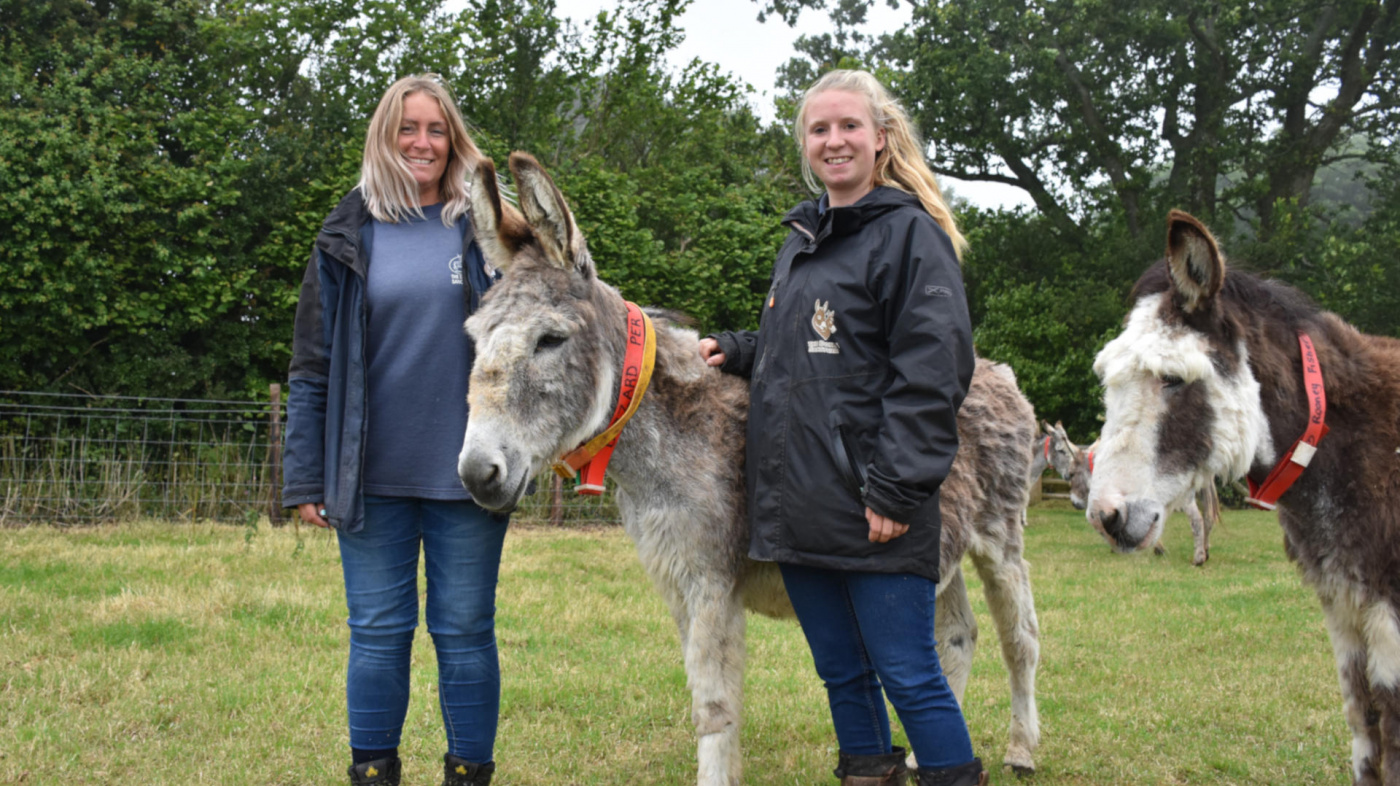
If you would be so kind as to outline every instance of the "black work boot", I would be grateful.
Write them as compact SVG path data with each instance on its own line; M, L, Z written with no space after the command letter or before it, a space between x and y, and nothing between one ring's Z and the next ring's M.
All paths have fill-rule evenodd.
M348 771L351 786L400 786L401 774L401 760L396 756L378 759L351 766Z
M905 763L906 752L903 748L895 746L890 754L870 755L855 755L839 752L838 766L834 771L834 775L841 779L842 786L905 786L909 772Z
M988 782L988 773L984 771L980 759L974 758L971 762L951 768L941 769L929 769L921 766L915 772L916 786L985 786Z
M442 786L489 786L495 769L494 763L473 763L449 753L444 756L444 780Z

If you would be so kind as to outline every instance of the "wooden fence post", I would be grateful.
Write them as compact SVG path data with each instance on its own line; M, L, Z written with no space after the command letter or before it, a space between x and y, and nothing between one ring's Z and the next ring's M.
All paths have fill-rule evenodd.
M550 524L555 527L561 527L563 523L563 478L555 473L552 478L552 498L550 518Z
M274 526L282 526L282 508L280 500L282 456L281 443L281 386L277 383L270 384L269 439L268 451L269 471L266 476L271 480L268 499L268 512L270 523Z

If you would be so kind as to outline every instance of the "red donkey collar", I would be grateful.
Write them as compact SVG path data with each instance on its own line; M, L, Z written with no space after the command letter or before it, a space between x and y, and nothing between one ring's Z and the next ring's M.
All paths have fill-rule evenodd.
M640 307L629 301L627 306L627 345L617 405L607 429L553 464L554 471L563 478L573 478L578 471L582 473L576 491L581 494L598 495L603 493L605 471L618 438L624 426L636 412L647 388L654 368L656 345L653 324Z
M1274 467L1262 484L1256 484L1252 479L1248 480L1250 495L1246 502L1259 509L1273 510L1282 494L1286 492L1308 466L1316 451L1318 443L1330 430L1325 423L1326 401L1323 378L1312 342L1305 333L1299 332L1298 337L1302 355L1305 389L1309 404L1308 424L1304 433Z

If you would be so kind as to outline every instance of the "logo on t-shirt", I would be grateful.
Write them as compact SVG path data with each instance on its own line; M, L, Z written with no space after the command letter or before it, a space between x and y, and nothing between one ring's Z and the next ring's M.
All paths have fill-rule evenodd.
M829 301L824 304L819 299L815 301L814 314L810 323L815 331L821 338L821 340L808 342L808 353L840 354L839 344L827 340L837 332L835 324L835 315L833 310L829 308Z
M452 285L462 285L462 257L460 254L453 257L448 263Z

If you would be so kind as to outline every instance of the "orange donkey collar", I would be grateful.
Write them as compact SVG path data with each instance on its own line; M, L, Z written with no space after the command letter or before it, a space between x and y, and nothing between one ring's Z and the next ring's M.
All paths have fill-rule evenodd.
M604 475L617 440L623 428L638 409L647 388L654 369L656 344L653 324L639 306L627 301L627 345L617 405L608 427L583 445L554 462L553 469L560 476L567 479L581 473L576 491L581 494L600 495L604 490Z

